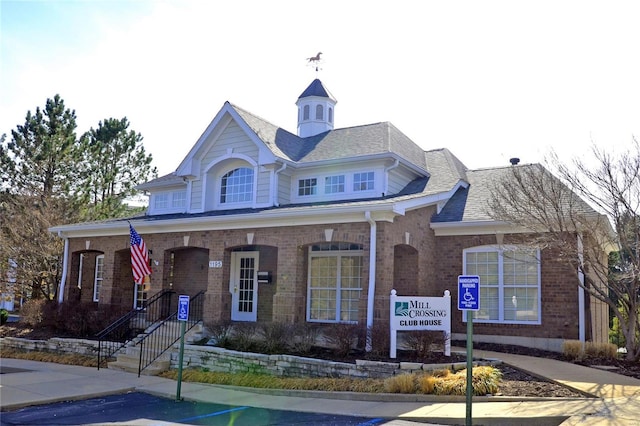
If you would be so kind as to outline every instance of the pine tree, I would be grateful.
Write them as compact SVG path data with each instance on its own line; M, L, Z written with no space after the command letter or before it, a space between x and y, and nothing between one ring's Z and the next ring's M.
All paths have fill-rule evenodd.
M130 124L125 116L121 119L110 118L100 122L97 129L92 129L83 136L81 142L81 148L83 152L83 185L79 190L82 200L86 202L87 209L84 213L85 217L92 220L119 217L129 212L125 201L136 193L135 187L139 184L146 182L150 176L157 177L157 171L155 167L151 167L152 155L146 153L142 143L142 136L129 128Z

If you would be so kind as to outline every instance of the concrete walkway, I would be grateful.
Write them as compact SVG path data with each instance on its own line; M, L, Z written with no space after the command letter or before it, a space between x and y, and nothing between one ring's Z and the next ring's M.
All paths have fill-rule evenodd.
M540 399L495 397L473 397L473 420L480 424L536 424L536 419L547 418L567 419L562 425L640 425L640 380L605 371L552 360L500 353L474 351L474 356L500 359L507 363L536 375L548 378L598 397L577 399L555 398ZM437 397L426 395L370 394L253 390L182 382L181 396L186 400L306 412L319 412L399 419L386 424L396 424L401 420L448 424L464 424L466 405L464 397ZM4 411L26 406L62 401L82 399L137 390L175 400L177 384L172 380L117 371L4 358L0 362L0 408Z

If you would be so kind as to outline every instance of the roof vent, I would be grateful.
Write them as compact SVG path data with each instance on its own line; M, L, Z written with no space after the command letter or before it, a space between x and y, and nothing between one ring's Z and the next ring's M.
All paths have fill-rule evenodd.
M520 159L516 157L514 157L509 160L512 166L513 165L518 165L520 161Z

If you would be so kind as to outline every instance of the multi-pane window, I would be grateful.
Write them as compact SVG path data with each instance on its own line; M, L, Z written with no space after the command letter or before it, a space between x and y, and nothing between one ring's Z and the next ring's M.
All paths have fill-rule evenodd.
M316 108L316 120L322 120L323 118L323 106L321 105L317 105Z
M177 191L173 193L172 194L172 207L175 208L181 208L186 206L186 191Z
M301 196L316 195L317 191L317 178L310 178L308 179L300 179L298 182L298 195Z
M330 106L328 109L328 122L331 123L333 122L333 110Z
M341 193L345 191L345 175L338 175L336 176L329 176L325 178L325 194Z
M104 255L98 255L96 258L95 273L94 277L93 294L93 301L98 302L99 300L100 290L104 277Z
M247 202L253 200L253 169L249 168L237 168L227 173L222 177L220 193L220 203L232 203Z
M465 275L478 275L480 279L480 308L474 315L474 321L485 322L512 323L540 323L540 265L538 252L519 248L504 250L491 247L481 247L466 250L464 254L465 270Z
M365 191L374 189L374 172L363 172L359 173L355 173L353 176L353 191Z
M305 105L303 108L303 120L309 120L310 114L310 109L309 105Z
M154 205L155 209L165 209L169 207L169 193L159 193L154 196Z
M354 323L358 321L358 311L360 295L362 290L361 282L363 263L362 245L345 243L327 243L311 246L309 253L308 289L308 301L307 320L314 322L347 322Z

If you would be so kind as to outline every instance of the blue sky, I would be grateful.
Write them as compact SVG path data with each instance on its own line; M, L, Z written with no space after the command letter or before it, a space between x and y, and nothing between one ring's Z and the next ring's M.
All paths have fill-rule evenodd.
M76 110L79 134L109 117L128 117L132 129L140 132L162 175L174 170L226 100L296 133L296 99L317 74L338 100L335 117L337 128L388 120L425 149L448 148L470 168L507 165L509 157L518 156L525 162L539 162L553 148L565 161L584 154L593 142L608 148L622 148L640 134L640 1L382 1L340 0L312 1L89 0L0 0L0 133L8 133L24 120L26 112L45 105L46 99L60 93L68 107ZM322 50L324 59L318 74L304 60Z

